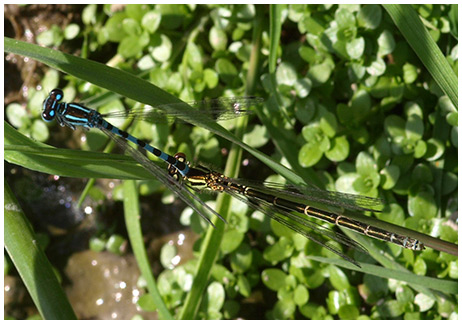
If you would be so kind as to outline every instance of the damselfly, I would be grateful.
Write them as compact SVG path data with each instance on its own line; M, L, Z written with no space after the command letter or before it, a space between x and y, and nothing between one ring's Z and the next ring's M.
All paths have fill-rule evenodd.
M353 264L358 265L356 261L344 254L337 248L323 239L320 235L326 236L333 240L361 251L367 252L361 245L342 234L313 222L300 214L344 227L370 237L392 243L411 250L424 250L424 245L416 239L390 232L343 215L307 205L305 201L313 201L364 211L375 211L374 207L384 204L380 199L355 195L326 191L317 188L288 185L283 186L270 183L262 183L230 178L218 172L212 171L202 166L190 167L186 176L178 172L176 168L169 166L169 173L176 179L195 190L208 190L220 193L224 192L244 202L254 209L261 211L280 223L342 257ZM188 165L184 153L177 153L174 158Z
M187 176L189 171L187 164L116 127L104 119L111 118L131 117L144 120L155 120L159 118L167 118L178 117L174 115L167 116L154 106L144 109L129 110L125 112L119 112L103 115L95 110L78 103L70 103L62 102L63 96L63 91L59 89L53 89L43 103L42 119L47 122L56 119L61 126L67 126L74 130L78 125L87 129L94 128L100 129L129 153L160 181L175 193L213 226L208 215L214 214L223 220L221 216L183 186L171 178L165 170L151 161L137 150L128 145L124 139L133 143L153 154L167 163L183 176ZM227 119L242 116L248 113L248 108L262 102L262 98L250 97L239 97L235 98L223 98L200 101L191 103L195 109L190 112L201 118ZM203 207L199 209L190 199L196 200Z

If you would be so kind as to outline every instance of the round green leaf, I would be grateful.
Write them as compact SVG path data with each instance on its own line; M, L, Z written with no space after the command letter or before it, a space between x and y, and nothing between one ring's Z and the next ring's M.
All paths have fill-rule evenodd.
M429 167L425 164L419 163L421 164L416 165L412 172L412 180L418 183L431 183L433 180L433 175Z
M141 21L144 14L148 8L148 6L144 4L127 4L125 8L125 13L126 11L128 17L132 18L138 22L140 22Z
M340 122L345 125L348 125L354 118L354 117L350 108L351 107L343 103L339 103L336 107L336 112Z
M449 125L457 127L458 125L458 113L456 112L451 112L446 115L446 119Z
M172 73L168 79L165 87L167 91L175 93L180 93L181 90L183 86L183 81L181 76L180 73Z
M360 176L359 174L355 173L346 173L342 175L335 181L335 190L340 192L356 194L360 193L354 189L353 184Z
M160 44L152 49L151 53L155 60L162 62L166 62L170 57L172 52L172 44L170 40L167 36L162 34L161 37L160 35L161 40Z
M234 229L230 229L224 233L223 237L221 242L220 249L224 254L228 254L232 252L237 249L242 242L244 238L244 234Z
M127 243L127 240L123 237L120 235L114 234L112 235L111 235L106 243L106 249L111 252L118 255L122 255Z
M318 142L322 141L323 133L318 123L311 123L311 124L304 126L302 130L302 135L304 139L308 142Z
M365 175L369 175L377 171L377 164L372 157L372 156L365 152L360 152L357 157L356 160L356 169L359 174Z
M17 128L21 128L24 124L26 124L30 122L26 109L19 104L17 103L10 103L6 108L6 114L7 118L11 125Z
M262 281L268 288L274 291L278 291L280 289L285 287L285 280L287 276L287 274L282 271L282 270L274 268L268 268L264 270L263 270L261 275Z
M148 11L143 17L141 22L141 26L145 29L151 34L153 34L158 28L160 24L161 20L161 16L158 11L151 10L153 11Z
M365 41L363 37L358 37L360 38L356 38L351 41L346 43L346 50L351 59L356 60L362 57L364 52L365 46Z
M408 303L413 302L414 298L414 294L412 290L409 287L405 286L399 286L396 292L396 297L398 301L404 303Z
M404 81L406 84L410 84L414 83L418 76L418 72L416 67L413 65L409 63L407 63L403 65L403 77Z
M393 188L398 180L400 175L400 170L398 166L392 164L387 166L380 171L380 173L384 178L382 186L383 189L387 190Z
M133 36L138 36L141 32L141 28L137 21L131 18L125 18L122 22L122 27L123 29L128 35Z
M43 142L47 140L49 136L49 133L48 128L42 120L35 120L32 125L31 136L35 139L41 142Z
M126 18L126 14L122 12L118 12L113 15L113 16L109 18L105 25L105 28L107 32L108 40L114 42L118 43L124 39L127 35L125 31L122 27L122 23L125 18Z
M353 320L357 319L360 314L359 309L356 307L352 305L343 305L339 308L338 312L339 318L342 320Z
M173 258L177 255L177 250L176 246L167 243L162 246L160 254L160 260L163 267L167 269L173 269L175 265L172 262Z
M423 276L425 276L427 272L427 267L426 263L423 258L418 257L415 262L414 265L413 269L415 274Z
M340 28L348 28L352 26L355 26L356 22L355 18L352 12L342 7L340 7L336 10L335 15L335 20Z
M335 266L331 265L328 268L329 276L329 280L332 285L335 289L340 291L350 287L350 284L346 275L341 269Z
M458 111L452 103L450 99L446 96L440 96L438 100L438 105L443 113L447 114L453 112L458 112Z
M165 88L168 83L169 79L169 76L166 71L158 67L154 67L150 72L149 77L150 75L150 81L157 86L161 88Z
M415 298L414 303L419 306L419 311L421 312L425 312L429 310L433 307L435 303L435 299L428 295L424 293L418 293Z
M358 24L368 29L375 29L380 25L382 17L382 10L380 6L375 4L371 4L373 5L365 5L361 6L361 8L357 18L358 20Z
M427 150L427 146L425 141L421 140L420 140L415 144L414 151L414 156L417 160L418 159L422 157L426 154Z
M227 45L227 36L224 30L220 29L215 26L214 26L210 29L209 36L209 41L211 45L214 49L218 51L221 50L225 50Z
M295 233L290 229L286 226L285 226L280 223L275 221L276 220L271 219L270 224L271 229L275 235L279 237L283 237L292 238Z
M303 285L298 285L294 291L294 295L293 299L296 305L300 307L300 306L304 305L308 302L309 296L309 292L307 288Z
M291 300L286 299L284 300L279 300L276 304L273 309L273 313L274 319L278 320L282 320L286 319L293 318L296 308L296 307L295 303Z
M156 65L153 59L150 55L144 55L138 62L138 64L137 64L140 69L144 71L153 69L155 66Z
M266 127L265 127L261 125L256 125L254 126L253 126L251 131L245 134L243 140L246 144L252 147L256 148L260 147L264 145L268 142L269 138Z
M157 310L157 308L153 299L151 295L149 294L144 294L138 299L137 304L142 310L150 312L153 312Z
M214 70L207 68L205 69L204 70L204 77L203 75L204 81L205 81L208 88L211 89L215 88L218 84L219 78L218 79L218 75Z
M242 44L242 46L239 46L239 47L236 52L236 57L242 62L249 62L252 51L252 47L250 43L248 44ZM231 51L231 48L228 49Z
M378 39L378 46L379 46L377 55L378 54L380 56L384 56L389 54L392 53L395 47L395 42L393 36L391 32L387 30L384 30L380 35Z
M302 59L307 62L311 64L312 64L315 62L316 52L313 48L305 46L301 46L299 49L299 54Z
M340 293L336 290L333 290L329 292L328 296L327 305L330 313L333 314L337 314L340 307L341 301L341 297Z
M118 49L118 53L122 56L126 58L129 58L134 57L139 54L142 50L144 46L141 46L139 38L134 36L128 36L122 40L119 44Z
M444 144L440 141L434 138L432 138L427 141L427 150L425 156L426 160L429 161L434 161L439 159L443 154L445 149Z
M252 252L250 248L247 244L241 244L237 250L232 253L231 258L231 266L234 271L238 273L243 273L251 266L252 262Z
M237 286L238 290L241 295L245 297L249 297L252 291L251 288L250 284L246 277L243 275L238 275Z
M100 252L104 250L107 242L98 237L92 237L89 242L89 246L90 250L98 252Z
M409 197L408 202L408 206L409 214L416 217L420 218L431 219L436 217L437 213L437 208L436 203L434 199L434 194L427 191L420 191L417 195Z
M322 109L322 105L318 110L320 114L320 120L319 125L322 130L324 134L331 138L335 136L337 129L337 121L335 115L325 109Z
M97 5L95 4L89 4L83 9L82 14L82 20L85 25L87 25L94 24L96 20Z
M233 82L235 77L237 76L238 72L235 66L229 60L222 58L221 58L216 61L215 67L221 79L227 83L231 83Z
M390 115L385 118L385 129L387 132L393 139L395 141L399 140L399 139L404 137L405 133L405 122L401 117L394 115Z
M321 151L318 144L313 142L311 142L304 145L303 145L299 152L298 159L299 162L302 167L310 167L316 164L321 158L323 154L323 151Z
M298 78L297 73L293 66L289 63L283 62L278 67L276 71L276 80L278 84L281 84L290 86L294 86Z
M220 283L216 282L212 282L207 288L207 301L208 299L207 307L207 311L210 312L218 312L223 306L225 298L225 292L224 288Z
M297 79L296 83L294 85L298 97L303 98L307 97L308 96L310 92L312 87L312 83L310 79L308 78L303 78L301 79Z
M352 80L356 80L357 81L361 80L364 76L366 72L366 68L361 64L357 63L353 63L349 66L348 71L349 75Z
M449 194L450 193L456 189L458 184L458 178L456 174L449 172L444 172L443 175L443 179L442 194L445 195Z
M69 24L64 30L64 38L68 40L74 39L78 34L80 30L80 29L79 25L75 24Z
M421 139L423 135L424 129L424 127L423 120L417 115L414 114L410 116L406 122L405 127L405 133L407 138L413 141L416 141Z
M360 90L355 93L350 105L351 109L350 113L353 113L355 118L357 119L361 119L366 113L370 111L372 103L371 100L370 96L368 92L364 90Z
M290 240L283 236L276 243L265 248L263 255L264 259L272 263L275 263L283 260L292 255L293 249L293 245Z
M305 101L297 101L296 103L295 110L295 114L298 120L304 124L308 124L313 118L316 112L316 107L314 101L309 98Z
M346 137L347 136L339 136L341 137L337 137L333 138L331 148L325 154L327 158L331 161L336 162L340 162L344 160L348 157L350 146L349 148L349 143Z
M380 182L380 177L377 172L372 172L366 175L360 175L353 183L354 190L364 195L369 196L376 196L373 192L378 186Z
M185 15L190 11L185 5L173 4L164 4L157 7L162 17L162 26L168 29L172 30L177 28L183 24L185 19Z
M378 58L370 64L366 69L369 74L373 76L379 76L384 74L386 69L386 65L382 58Z
M61 44L63 38L63 34L61 30L54 25L50 29L45 31L38 34L36 38L37 42L39 45L48 47L49 46L56 46Z
M308 72L308 77L312 80L315 85L318 85L323 84L327 82L331 76L332 71L332 67L330 65L323 63L324 64L320 64L311 66Z

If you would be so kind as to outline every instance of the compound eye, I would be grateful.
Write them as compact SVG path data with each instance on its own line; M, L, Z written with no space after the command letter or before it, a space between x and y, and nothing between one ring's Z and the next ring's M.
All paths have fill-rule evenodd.
M60 89L54 89L50 92L49 97L50 98L59 102L60 101L63 99L63 91Z
M174 157L181 162L185 162L186 160L186 155L184 153L180 152L179 152L175 154Z
M56 116L56 111L59 106L59 101L61 101L63 97L63 92L59 89L55 89L50 92L50 93L48 97L44 100L43 104L42 119L47 122L49 122L53 120Z

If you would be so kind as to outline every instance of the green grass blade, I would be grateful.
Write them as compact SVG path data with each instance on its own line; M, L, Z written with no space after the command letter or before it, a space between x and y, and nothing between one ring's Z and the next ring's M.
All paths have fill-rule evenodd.
M224 222L218 221L215 216L215 224L216 228L209 227L203 242L201 253L194 277L194 282L190 291L186 299L180 315L180 319L194 319L199 307L208 282L209 275L217 257L223 237L225 226ZM259 66L259 55L261 40L261 34L262 16L257 13L256 27L253 34L253 43L247 79L249 83L246 86L246 93L250 93L255 87L257 80L255 76ZM236 145L232 145L225 168L224 174L234 177L238 177L242 155L242 149ZM231 209L232 197L223 193L217 198L216 211L226 219L227 219ZM248 121L247 117L237 119L237 125L235 133L237 138L242 138Z
M367 216L357 213L351 213L344 213L353 219L372 225L392 233L394 233L416 239L423 243L425 247L444 252L454 255L458 255L458 245L418 232L408 228L389 223L373 217ZM370 239L363 235L345 230L344 232L354 235L354 240L358 241L361 240L364 246L366 241L370 242ZM373 257L378 260L384 257L382 251L378 251Z
M4 121L4 141L5 139L4 154L5 160L11 163L16 164L35 171L62 176L84 178L137 179L145 179L150 176L143 167L138 164L131 158L127 156L119 154L112 154L84 151L80 150L58 149L35 141L21 134Z
M269 73L274 74L276 70L278 55L278 48L280 43L280 39L282 24L282 11L285 6L278 4L270 4L270 35L269 40L270 38L269 63Z
M72 308L64 292L59 283L51 265L41 248L37 244L37 240L30 224L21 209L8 184L4 181L4 223L5 247L24 283L37 308L44 319L67 320L76 318Z
M370 264L361 263L361 269L359 270L353 265L343 260L312 256L307 256L307 258L320 262L334 264L338 266L384 278L406 282L414 286L418 290L422 290L427 293L432 294L429 289L453 295L458 293L458 285L457 281L453 281L421 276L410 272L406 270L400 270L390 269Z
M89 82L136 101L153 106L171 103L178 103L182 101L161 89L148 82L129 73L99 63L63 53L55 50L45 48L32 44L15 40L5 37L4 41L5 51L28 57L44 63L51 67ZM266 155L252 148L244 143L235 136L213 121L208 122L189 114L188 106L186 105L164 106L160 107L167 113L175 113L182 119L190 123L208 130L224 138L241 147L253 155L275 171L294 183L305 183L302 178L287 168L276 162Z
M449 65L446 59L441 51L430 35L417 14L412 5L392 4L385 4L383 5L401 32L434 79L444 93L448 96L455 107L458 108L458 82L457 77Z
M132 248L139 267L143 277L146 280L149 293L153 300L157 308L160 318L166 320L173 319L162 298L156 284L147 255L142 234L140 220L140 209L138 197L138 190L136 186L136 182L131 180L124 181L123 187L124 191L124 211L127 230Z

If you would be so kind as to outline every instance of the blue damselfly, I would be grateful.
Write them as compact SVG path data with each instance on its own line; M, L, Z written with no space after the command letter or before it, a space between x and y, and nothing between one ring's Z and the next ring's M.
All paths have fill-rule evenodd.
M213 225L208 215L215 215L224 220L221 216L183 186L172 180L164 169L153 163L140 152L128 145L123 139L131 142L146 150L175 168L182 176L186 176L189 171L188 165L177 159L109 123L105 118L120 118L131 117L144 120L156 120L160 118L168 118L177 117L171 115L167 116L155 107L149 107L145 109L139 109L102 115L97 111L78 103L70 103L62 102L64 92L60 89L53 89L43 103L42 119L47 122L55 120L62 126L66 126L74 130L78 125L88 129L97 127L129 153L161 182L174 192L208 222ZM190 112L202 118L227 119L246 115L250 106L261 103L262 99L254 97L238 97L236 98L222 98L206 100L191 103L196 109ZM201 210L187 198L193 199L201 204Z

